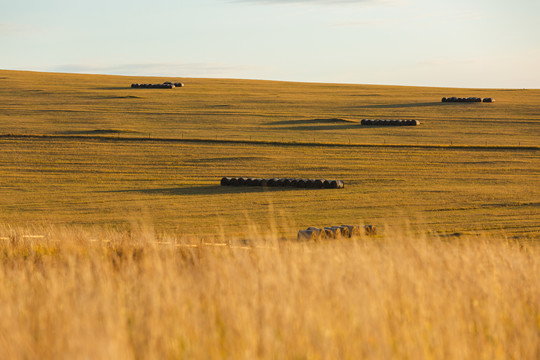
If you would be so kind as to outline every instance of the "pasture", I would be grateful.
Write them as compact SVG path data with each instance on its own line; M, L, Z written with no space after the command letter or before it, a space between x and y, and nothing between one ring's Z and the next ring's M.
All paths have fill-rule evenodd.
M218 79L151 78L0 71L0 334L0 353L8 358L199 359L370 359L393 358L481 359L537 359L540 345L539 251L540 227L540 90L456 89L361 85L315 84ZM223 176L264 178L341 179L346 185L341 189L220 185ZM378 235L337 240L297 241L297 230L343 224L375 224ZM363 118L417 120L419 126L364 126ZM443 95L494 97L494 103L453 103L439 101ZM157 83L182 81L186 87L167 89L130 89L130 83Z
M252 228L278 232L285 237L294 237L297 229L316 224L367 223L382 226L408 226L442 235L493 233L524 239L538 239L540 231L540 162L538 138L540 131L540 90L456 89L363 85L317 84L218 79L153 78L0 71L0 197L0 221L11 224L44 224L129 227L131 222L143 219L159 233L172 231L183 234L244 236ZM341 191L300 189L224 188L218 183L222 176L324 178L340 178L346 183ZM422 125L411 127L372 127L360 125L363 119L417 119ZM495 103L444 103L439 100L449 93L463 96L494 97ZM161 83L168 80L185 82L185 87L172 89L130 89L130 83Z

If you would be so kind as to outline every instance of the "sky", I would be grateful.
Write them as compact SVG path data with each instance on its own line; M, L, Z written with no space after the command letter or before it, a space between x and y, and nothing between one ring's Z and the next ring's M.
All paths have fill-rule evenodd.
M449 1L427 0L91 0L0 0L0 69L126 75L254 79L311 82L483 88L540 88L540 0L455 0Z

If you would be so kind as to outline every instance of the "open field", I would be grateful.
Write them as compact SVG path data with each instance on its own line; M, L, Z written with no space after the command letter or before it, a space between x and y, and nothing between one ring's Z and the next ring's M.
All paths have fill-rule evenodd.
M0 354L8 358L193 359L379 359L383 358L434 359L537 359L540 355L540 246L540 90L479 90L265 82L261 81L119 77L0 71L0 335ZM221 176L324 178L345 180L345 189L252 188L219 186ZM295 242L298 228L354 224L374 224L380 230L377 236L335 241ZM423 125L415 127L361 127L361 118L416 119ZM186 82L185 89L128 89L130 83L160 82L167 80ZM497 102L464 104L439 103L442 96L491 96Z
M297 228L370 222L379 226L409 223L444 235L493 232L524 239L540 238L540 146L540 90L486 90L294 83L236 80L124 77L0 71L0 220L9 224L47 223L129 227L130 222L142 218L158 231L186 234L244 236L251 226L264 231L277 231L284 237L294 237ZM339 178L347 183L344 190L220 188L220 176ZM415 127L361 127L361 118L416 119L423 125ZM161 82L166 80L183 81L187 87L169 90L128 88L132 82ZM440 103L442 96L488 96L496 98L496 103Z

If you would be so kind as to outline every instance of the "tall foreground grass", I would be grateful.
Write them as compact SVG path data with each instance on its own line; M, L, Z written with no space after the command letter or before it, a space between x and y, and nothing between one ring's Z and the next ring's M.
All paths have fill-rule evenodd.
M116 232L107 230L47 229L20 230L4 226L0 232L0 353L5 358L29 358L162 359L167 358L212 359L216 358L247 359L259 358L286 359L434 358L439 359L538 359L540 354L540 248L534 243L523 244L502 239L477 238L444 240L400 233L379 238L313 243L299 243L267 240L241 246L182 246L172 237L158 241L151 231ZM44 237L28 237L29 232L40 232Z

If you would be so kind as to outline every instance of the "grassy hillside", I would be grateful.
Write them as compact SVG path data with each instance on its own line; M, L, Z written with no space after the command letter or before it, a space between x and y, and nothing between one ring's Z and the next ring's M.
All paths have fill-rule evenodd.
M540 238L540 162L538 138L540 131L540 90L459 89L295 83L235 80L125 77L0 71L0 136L0 147L0 220L12 224L42 223L129 226L130 221L142 219L157 230L196 234L244 236L250 226L292 237L299 227L361 223L401 226L410 222L415 229L428 229L445 235L473 232L502 232L513 238ZM338 178L347 182L344 190L220 188L219 178L226 175L271 177ZM365 127L358 124L362 118L417 119L423 124L417 127ZM187 86L170 90L128 88L132 82L155 83L167 80L182 80ZM496 103L440 103L442 96L494 96Z

